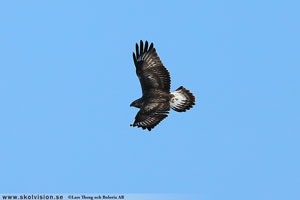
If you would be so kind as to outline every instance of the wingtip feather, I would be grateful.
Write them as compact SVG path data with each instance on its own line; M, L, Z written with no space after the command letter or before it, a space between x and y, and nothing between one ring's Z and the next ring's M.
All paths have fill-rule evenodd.
M140 52L141 56L143 52L143 42L144 41L140 40Z
M153 43L151 43L149 48L149 52L153 47L154 46Z
M137 66L137 59L134 52L133 53L133 58L135 66Z
M137 55L135 56L139 57L140 53L139 55L139 48L137 42L136 45L136 53Z
M144 51L147 52L148 50L148 41L146 39L145 44L145 46Z

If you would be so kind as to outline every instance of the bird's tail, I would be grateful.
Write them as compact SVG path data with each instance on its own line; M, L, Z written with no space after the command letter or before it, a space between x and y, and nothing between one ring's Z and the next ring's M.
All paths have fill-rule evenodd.
M170 94L174 95L171 97L170 104L172 109L178 112L184 112L187 110L188 110L193 107L194 104L195 106L195 98L193 94L188 90L182 86Z

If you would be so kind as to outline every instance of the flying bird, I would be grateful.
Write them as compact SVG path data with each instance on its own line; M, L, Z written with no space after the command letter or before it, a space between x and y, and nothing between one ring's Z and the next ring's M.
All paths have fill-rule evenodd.
M137 54L133 53L133 58L136 69L136 73L139 79L141 85L142 91L142 97L132 102L132 103L129 105L140 109L135 118L134 124L129 125L135 127L135 126L150 130L152 129L168 116L170 108L178 112L184 112L192 108L195 103L195 98L193 94L188 90L182 86L181 86L173 92L170 92L170 75L168 71L164 66L156 52L152 42L148 47L148 41L146 41L144 46L142 39L140 45L136 44L136 53Z

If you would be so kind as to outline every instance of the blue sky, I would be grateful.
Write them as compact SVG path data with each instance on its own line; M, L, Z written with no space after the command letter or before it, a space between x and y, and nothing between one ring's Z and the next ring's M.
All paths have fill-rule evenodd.
M0 142L1 163L0 168L0 193L184 193L197 193L204 199L300 199L300 169L300 105L300 56L300 26L299 1L95 1L1 1L0 6ZM128 126L134 121L137 109L129 107L130 103L141 96L141 90L132 60L133 45L141 39L153 42L161 59L170 72L172 80L172 91L182 85L192 91L197 98L196 107L185 113L171 112L168 118L150 132Z

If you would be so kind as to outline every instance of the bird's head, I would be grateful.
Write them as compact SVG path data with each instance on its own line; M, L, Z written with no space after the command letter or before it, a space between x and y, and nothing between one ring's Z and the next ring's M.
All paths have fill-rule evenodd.
M142 102L141 98L139 99L138 99L134 101L130 104L130 108L131 107L141 108L142 104Z

